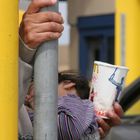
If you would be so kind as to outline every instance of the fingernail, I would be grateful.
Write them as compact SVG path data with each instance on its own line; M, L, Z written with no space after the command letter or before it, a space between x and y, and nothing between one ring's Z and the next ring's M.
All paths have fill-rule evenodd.
M108 117L112 118L114 114L112 112L108 112Z
M56 3L58 1L56 0L52 0L52 3Z

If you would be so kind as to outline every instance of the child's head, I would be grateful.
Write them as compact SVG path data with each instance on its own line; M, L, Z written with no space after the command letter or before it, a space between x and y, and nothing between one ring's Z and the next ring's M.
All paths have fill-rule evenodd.
M62 71L64 72L60 72L58 76L58 80L59 86L62 82L65 86L66 87L73 89L73 87L76 91L76 92L81 99L88 99L89 97L89 93L90 89L88 80L83 76L82 76L76 72L70 71ZM62 90L62 87L61 88Z
M74 93L78 95L81 99L88 99L89 97L89 93L90 89L88 80L83 76L82 76L79 74L75 72L71 71L63 71L58 74L58 96L68 95L66 94L70 93ZM32 109L34 105L33 101L34 95L34 85L32 81L31 84L29 88L28 93L25 99L27 106L29 103L32 107Z

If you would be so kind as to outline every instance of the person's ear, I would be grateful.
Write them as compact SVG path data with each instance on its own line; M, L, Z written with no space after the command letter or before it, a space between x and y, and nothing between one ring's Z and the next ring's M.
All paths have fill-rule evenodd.
M64 88L65 90L69 90L75 87L76 84L70 81L66 81L68 82L64 82Z

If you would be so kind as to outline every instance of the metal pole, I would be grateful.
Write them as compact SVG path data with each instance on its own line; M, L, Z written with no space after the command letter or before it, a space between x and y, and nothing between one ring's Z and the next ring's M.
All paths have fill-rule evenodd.
M1 13L0 20L0 140L17 140L18 136L18 0L10 1L12 0L2 0L0 3L0 15Z
M35 67L34 73L35 87L35 109L34 128L34 140L57 140L57 93L58 87L57 89L58 81L58 50L57 45L58 47L58 41L56 40L52 41L50 41L42 44L38 50L36 55L34 68ZM55 6L48 8L42 10L49 11L47 10L56 11L58 10L58 3Z

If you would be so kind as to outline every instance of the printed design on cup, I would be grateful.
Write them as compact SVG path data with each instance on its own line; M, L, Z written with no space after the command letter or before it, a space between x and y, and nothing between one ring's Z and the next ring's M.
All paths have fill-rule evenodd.
M96 82L96 81L98 78L99 69L99 65L95 64L94 65L93 71L94 73L92 77L92 83Z
M94 99L94 97L97 96L97 92L94 92L94 88L92 88L90 94L90 99L93 103Z
M118 68L115 68L115 70L111 76L110 76L109 80L112 84L116 86L117 93L116 98L117 99L115 99L116 101L119 96L122 90L124 79L124 77L122 77L120 83L118 83L118 82L113 79L115 79L115 75L117 71Z
M94 63L93 71L94 73L92 79L92 83L90 93L90 99L93 103L94 98L97 94L98 93L94 92L94 87L93 83L96 82L97 78L98 80L99 67L99 65L95 64Z
M95 111L96 115L102 117L103 118L107 118L106 115L106 111L101 109L95 109Z
M94 73L99 73L99 65L98 64L94 64L94 68L93 69Z

